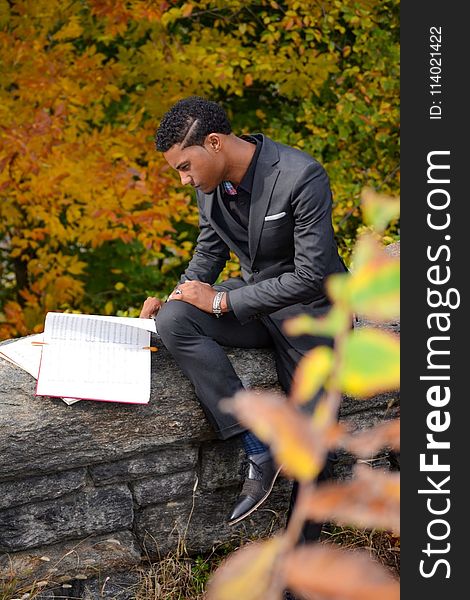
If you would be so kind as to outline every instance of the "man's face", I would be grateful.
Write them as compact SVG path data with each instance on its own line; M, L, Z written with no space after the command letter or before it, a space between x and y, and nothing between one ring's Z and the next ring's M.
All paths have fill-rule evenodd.
M191 146L181 149L180 145L176 144L164 153L164 157L171 167L178 171L183 185L192 185L195 189L199 189L205 193L211 193L223 180L223 164L219 153L214 151L213 147L209 143L205 143L204 146Z

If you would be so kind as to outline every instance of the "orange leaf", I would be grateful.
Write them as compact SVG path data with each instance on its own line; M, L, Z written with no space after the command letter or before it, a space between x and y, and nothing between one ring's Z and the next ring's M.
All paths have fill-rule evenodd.
M378 528L389 530L399 533L400 527L400 487L399 474L383 472L362 465L355 468L356 478L349 481L338 483L325 483L310 494L304 506L308 518L323 521L331 520L341 525L352 525L356 527L369 529Z
M400 445L400 419L394 419L380 424L361 432L345 436L341 441L341 445L346 449L353 453L357 456L365 458L370 457L377 453L381 448L390 447L399 451Z
M362 552L350 552L326 546L310 545L291 551L286 557L283 563L283 569L287 586L295 592L305 595L314 595L317 599L320 595L323 600L395 600L399 600L399 585L397 581L393 580L387 571Z
M332 419L322 419L322 423L327 425L326 431L316 430L310 420L280 397L273 394L249 392L239 392L230 400L224 402L224 409L236 414L240 421L256 434L261 440L270 445L275 458L285 471L300 481L311 481L320 471L325 461L325 457L329 446L333 446L339 436L334 425L330 425Z
M249 73L247 73L244 78L244 83L246 87L248 87L252 86L253 82L253 76Z

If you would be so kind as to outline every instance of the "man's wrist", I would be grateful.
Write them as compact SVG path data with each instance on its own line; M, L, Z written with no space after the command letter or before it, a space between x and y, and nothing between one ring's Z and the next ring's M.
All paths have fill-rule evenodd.
M228 293L226 292L224 292L221 301L221 309L223 313L229 312L230 308L228 297Z
M221 304L224 294L224 292L218 291L213 298L212 305L212 312L216 317L220 317L223 313L222 307Z

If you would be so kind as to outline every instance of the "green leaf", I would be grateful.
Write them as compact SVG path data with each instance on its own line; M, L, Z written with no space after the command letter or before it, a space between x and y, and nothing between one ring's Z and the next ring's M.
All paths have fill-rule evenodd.
M399 340L395 335L377 329L365 328L351 332L344 341L342 360L340 367L340 388L346 393L359 398L367 398L374 394L399 388L400 380L400 355Z
M371 235L366 235L361 237L356 246L354 254L354 267L347 285L350 306L353 311L366 317L376 320L385 320L398 317L400 310L400 264L398 259L386 255L383 249Z

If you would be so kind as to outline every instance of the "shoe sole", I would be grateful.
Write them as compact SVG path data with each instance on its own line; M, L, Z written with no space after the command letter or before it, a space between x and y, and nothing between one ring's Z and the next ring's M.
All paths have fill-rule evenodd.
M247 512L234 520L228 521L228 525L231 526L236 524L240 522L249 516L263 504L271 493L278 476L280 472L282 467L279 467L274 476L269 489L263 497Z

